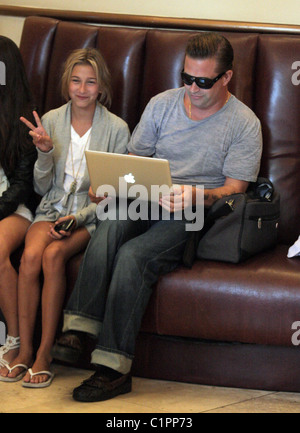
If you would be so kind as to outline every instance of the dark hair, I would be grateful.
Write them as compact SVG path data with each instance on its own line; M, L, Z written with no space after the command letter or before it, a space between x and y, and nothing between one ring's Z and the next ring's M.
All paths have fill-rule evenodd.
M0 57L2 77L0 88L0 163L8 177L13 173L23 148L32 145L28 132L28 128L19 120L20 116L24 116L30 119L32 118L32 100L28 82L22 58L19 50L17 46L13 41L6 37L0 35Z
M213 32L204 32L196 35L190 38L187 45L186 49L185 54L192 58L210 58L215 57L217 62L218 68L218 73L225 72L232 69L233 65L234 54L233 49L229 41L225 37L220 34Z

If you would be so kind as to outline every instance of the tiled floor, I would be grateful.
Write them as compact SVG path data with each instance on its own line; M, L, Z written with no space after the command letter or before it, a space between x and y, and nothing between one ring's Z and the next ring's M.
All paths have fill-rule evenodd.
M199 385L145 379L137 377L133 378L133 392L105 402L91 403L78 403L72 399L72 389L80 384L83 380L91 375L90 371L77 369L54 364L52 368L56 375L51 386L44 389L30 389L22 387L21 382L13 383L0 382L0 412L5 413L102 413L115 414L138 413L142 414L157 413L164 414L195 413L300 413L300 393L288 393L205 386Z

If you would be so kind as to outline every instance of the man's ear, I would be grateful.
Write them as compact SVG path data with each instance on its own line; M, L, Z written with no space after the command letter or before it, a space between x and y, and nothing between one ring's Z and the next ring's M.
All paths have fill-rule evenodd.
M232 70L228 70L228 72L227 70L223 76L223 84L224 86L228 85L233 75L233 71Z

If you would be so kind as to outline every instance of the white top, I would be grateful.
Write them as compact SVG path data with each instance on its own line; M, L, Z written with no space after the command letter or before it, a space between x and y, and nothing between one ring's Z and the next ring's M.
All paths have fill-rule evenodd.
M81 184L84 174L86 163L84 154L85 150L89 148L92 127L81 137L80 137L71 124L71 141L67 158L66 162L65 171L64 188L67 193L70 189L71 185L74 180L73 173L72 156L72 152L73 154L74 174L76 179L77 175L77 191Z
M85 150L89 148L90 143L91 133L92 127L81 137L75 130L71 124L71 140L66 161L65 170L64 185L64 189L67 194L70 190L72 182L76 179L77 182L76 191L80 188L84 175L86 164L85 156L84 154ZM62 198L59 203L56 204L55 207L59 212L62 210L62 204L65 198ZM75 196L71 213L76 212L77 206L77 201Z

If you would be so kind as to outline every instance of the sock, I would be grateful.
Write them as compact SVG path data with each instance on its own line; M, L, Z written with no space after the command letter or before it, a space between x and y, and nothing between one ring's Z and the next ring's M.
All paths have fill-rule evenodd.
M100 365L96 367L96 375L102 375L112 381L117 379L124 375L123 374L117 371L105 366Z

